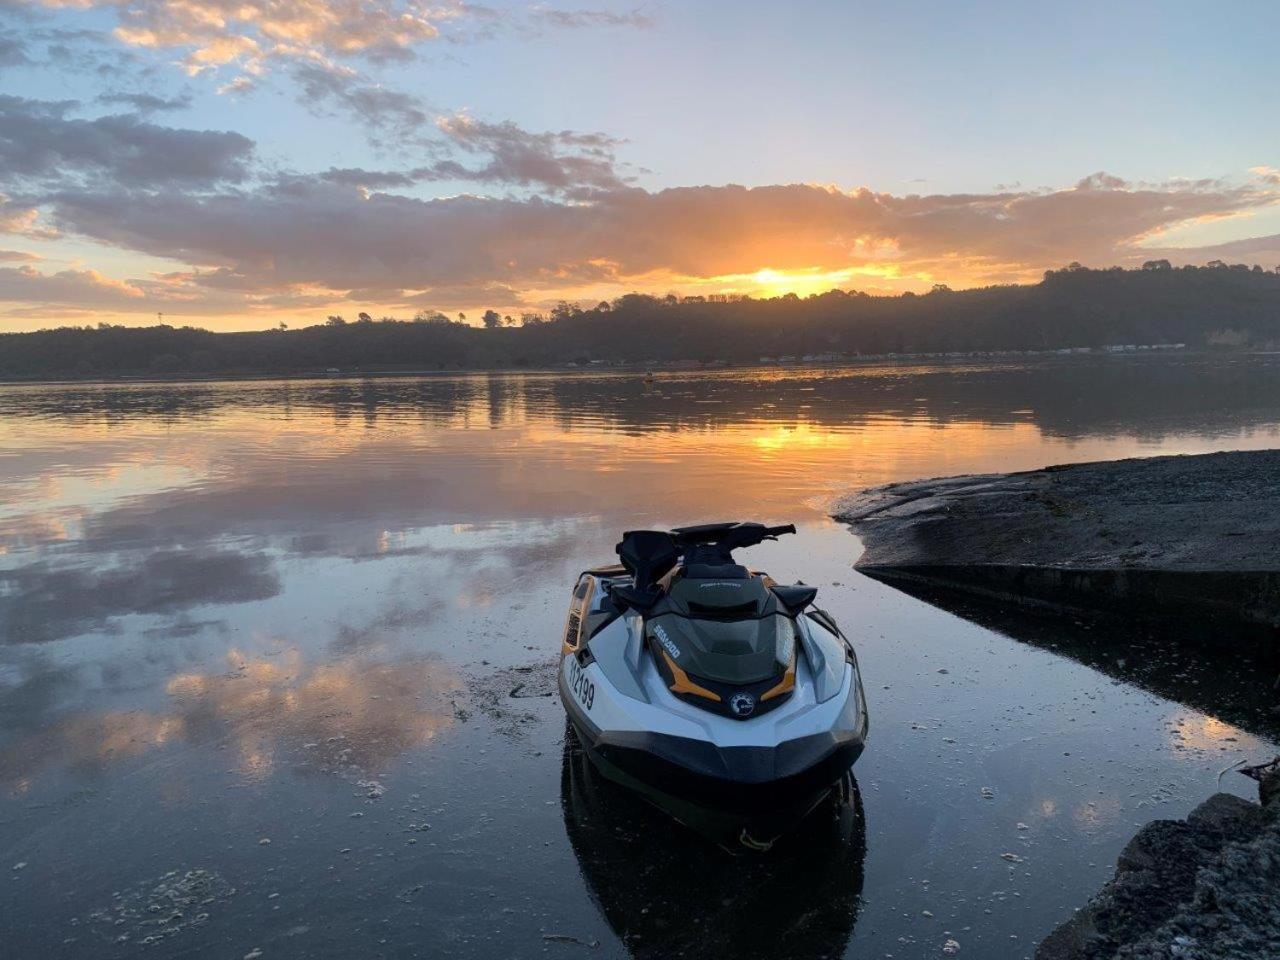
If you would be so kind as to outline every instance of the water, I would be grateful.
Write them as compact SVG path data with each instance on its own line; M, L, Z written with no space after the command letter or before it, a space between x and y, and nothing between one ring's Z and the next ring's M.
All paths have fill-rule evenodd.
M1276 446L1280 427L1280 358L1187 357L936 367L638 376L536 375L198 384L10 386L0 391L0 935L12 957L270 957L743 956L745 941L774 956L934 957L951 937L968 957L1021 957L1109 877L1117 852L1142 822L1183 815L1217 788L1218 772L1239 758L1269 756L1276 733L1256 708L1257 665L1232 659L1233 674L1174 656L1161 636L1125 655L1108 625L1003 618L953 602L928 603L855 574L858 540L823 512L832 495L888 480L1128 456ZM765 856L734 857L580 768L548 678L577 570L608 559L621 529L723 519L797 522L801 534L749 551L751 564L812 583L859 649L873 722L867 750L855 769L858 817L812 824ZM1249 796L1251 783L1228 773L1221 787Z

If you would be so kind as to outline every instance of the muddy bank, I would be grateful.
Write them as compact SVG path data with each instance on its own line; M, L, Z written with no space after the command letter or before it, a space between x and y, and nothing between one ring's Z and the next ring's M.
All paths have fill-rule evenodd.
M1185 821L1159 820L1146 825L1121 852L1114 878L1071 919L1052 932L1038 947L1035 960L1164 960L1171 957L1197 959L1280 957L1280 807L1280 772L1265 773L1260 784L1261 803L1252 803L1230 794L1218 793L1192 811Z
M858 569L879 579L936 583L1002 599L1041 604L1104 607L1270 630L1280 625L1280 450L1136 459L1058 466L1023 473L978 475L905 482L869 489L837 503L834 516L853 525L867 546Z

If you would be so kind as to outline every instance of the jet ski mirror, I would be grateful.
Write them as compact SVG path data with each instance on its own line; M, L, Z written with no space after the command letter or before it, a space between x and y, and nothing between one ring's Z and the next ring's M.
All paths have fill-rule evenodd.
M779 603L784 607L789 615L794 616L810 604L816 598L817 588L801 584L794 585L773 585L772 591L778 599Z

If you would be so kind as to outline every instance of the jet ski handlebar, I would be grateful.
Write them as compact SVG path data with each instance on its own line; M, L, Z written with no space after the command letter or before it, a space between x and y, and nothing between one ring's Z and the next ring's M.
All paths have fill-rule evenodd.
M731 551L797 532L793 524L770 527L754 522L731 522L676 528L669 532L648 530L626 531L615 549L624 567L633 577L633 585L618 585L610 589L616 601L641 609L650 608L660 595L655 586L656 582L676 565L683 555L686 562L695 557L703 562L732 563Z
M672 530L672 537L679 548L702 544L722 546L730 550L754 545L767 540L776 540L778 536L797 533L794 523L771 527L756 522L742 522L738 523L721 523L679 528Z

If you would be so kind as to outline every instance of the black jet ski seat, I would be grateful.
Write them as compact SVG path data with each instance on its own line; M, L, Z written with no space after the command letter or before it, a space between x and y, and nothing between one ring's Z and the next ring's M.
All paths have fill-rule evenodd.
M713 564L703 563L685 564L683 576L687 579L724 580L738 580L749 579L751 575L749 570L744 566L730 563L726 564L722 563Z
M689 579L728 580L742 580L751 578L751 572L744 566L734 563L728 551L717 544L695 544L687 548L684 559L683 577Z

